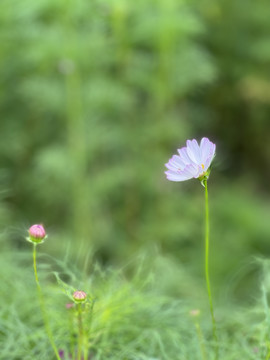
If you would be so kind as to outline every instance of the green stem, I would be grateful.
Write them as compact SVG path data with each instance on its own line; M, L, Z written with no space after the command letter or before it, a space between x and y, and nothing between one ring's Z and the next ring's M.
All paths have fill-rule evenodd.
M208 296L209 300L210 310L212 322L213 337L215 342L215 359L217 360L218 358L218 340L216 330L216 324L214 314L211 290L209 272L209 212L208 199L208 195L207 180L204 180L203 182L205 190L205 275L207 287Z
M52 347L55 353L57 360L61 360L57 348L53 339L52 333L49 324L45 307L44 298L39 281L37 272L36 259L36 248L37 244L33 244L33 265L35 277L36 284L37 286L39 301L44 323L46 331L47 334Z
M87 359L87 350L84 343L84 332L82 316L82 304L78 303L80 304L77 304L78 314L78 330L79 334L78 345L78 359L81 360L82 348L84 352L84 358Z

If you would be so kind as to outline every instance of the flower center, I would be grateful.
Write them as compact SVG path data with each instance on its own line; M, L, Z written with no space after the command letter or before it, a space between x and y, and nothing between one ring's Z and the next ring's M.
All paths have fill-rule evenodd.
M201 164L203 171L205 167L205 165L204 164Z

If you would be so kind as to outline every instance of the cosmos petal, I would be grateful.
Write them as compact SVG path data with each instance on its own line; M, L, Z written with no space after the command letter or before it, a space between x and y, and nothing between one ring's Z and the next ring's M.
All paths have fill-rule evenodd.
M214 157L215 151L215 144L214 144L207 138L203 138L201 141L200 145L201 157L201 161L204 165L206 161L210 156Z
M214 152L214 154L209 156L206 160L205 162L205 166L204 171L207 171L209 167L210 166L212 161L215 154Z
M195 178L199 176L199 174L200 170L198 165L192 164L188 164L190 165L187 165L183 171L183 172L191 177L194 177Z
M182 147L184 148L178 149L178 152L181 159L186 165L192 163L192 161L187 152L187 148L186 147Z
M172 163L176 164L178 168L183 169L186 165L186 163L179 157L181 156L173 155L173 157L171 159Z
M199 165L201 164L201 153L200 148L196 140L194 139L192 140L187 140L187 153L190 159L195 163Z
M180 158L179 156L175 155L174 155L165 166L170 170L174 170L178 172L180 170L184 169L185 165L186 166Z
M173 171L166 171L165 173L166 175L168 180L175 181L184 181L189 179L192 178L187 175L183 173L180 174Z

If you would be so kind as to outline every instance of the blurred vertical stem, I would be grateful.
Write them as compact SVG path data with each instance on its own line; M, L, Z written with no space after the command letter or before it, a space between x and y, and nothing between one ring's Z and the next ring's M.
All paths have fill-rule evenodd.
M72 360L75 360L76 358L75 349L74 332L74 326L73 322L74 314L74 309L70 309L68 310L69 320L69 324L70 342L70 348Z
M58 360L61 360L57 348L53 339L52 333L50 328L49 323L47 316L44 300L44 298L39 281L37 272L36 259L36 248L37 244L33 244L33 265L35 277L36 284L37 286L39 301L44 323L46 331L52 347Z
M113 59L116 70L116 82L120 81L122 85L126 85L126 81L129 76L131 70L130 61L134 56L133 51L134 50L130 41L132 38L132 30L130 33L129 24L129 16L132 11L134 4L125 0L113 0L111 3L111 21L112 33L114 40L114 59ZM125 210L123 213L123 222L125 225L125 230L130 239L136 237L134 230L139 212L139 198L136 177L134 177L124 191ZM124 135L122 136L127 136L132 133L136 138L136 134L138 131L138 123L134 113L133 113L128 106L128 122L125 114L123 122L122 118L121 130ZM131 142L129 145L129 155L130 159L139 158L141 149L137 140L136 144ZM127 112L127 108L123 108L123 113ZM136 6L140 6L137 3Z
M198 321L195 321L195 326L197 334L198 340L200 345L200 349L202 360L207 360L207 358L205 348L203 335L201 329L201 328Z
M78 241L82 241L82 246L89 237L91 225L89 210L89 197L87 196L88 188L86 179L87 177L87 155L86 130L82 98L82 85L80 73L78 57L81 53L78 47L80 43L77 38L77 31L76 27L79 20L75 16L80 17L79 13L73 11L77 5L70 0L64 5L64 27L65 41L63 42L65 45L64 53L66 54L66 59L62 59L67 62L67 69L65 73L66 83L66 94L67 128L69 156L71 167L72 180L71 197L71 201L72 219L74 235ZM82 247L82 252L87 255L87 252ZM87 245L89 250L90 243L88 240Z
M159 0L157 3L157 7L159 15L157 26L163 29L157 28L157 33L158 35L157 40L158 62L155 92L155 107L157 108L159 115L164 116L174 101L174 96L171 85L170 76L172 63L171 62L174 57L175 46L178 40L175 27L170 25L175 21L174 15L177 10L175 0Z
M203 183L205 190L205 275L207 287L208 296L209 300L210 310L212 322L212 326L213 336L215 343L215 359L217 360L218 358L218 340L216 330L216 323L214 315L213 304L211 292L210 280L209 273L209 212L208 197L208 193L207 180L204 180Z
M116 41L116 46L115 50L116 54L116 63L121 71L125 71L126 65L127 65L128 55L129 50L128 46L127 29L126 20L128 10L127 5L128 7L128 2L120 0L113 1L112 12L112 28L114 37Z
M80 80L77 68L72 75L67 76L66 86L67 92L67 107L68 129L69 153L70 159L72 163L73 187L72 195L73 211L73 221L75 236L79 239L89 236L88 226L89 222L88 207L86 192L86 171L87 163L86 152L85 135L84 122L82 114L82 106L80 96L81 91L80 86Z

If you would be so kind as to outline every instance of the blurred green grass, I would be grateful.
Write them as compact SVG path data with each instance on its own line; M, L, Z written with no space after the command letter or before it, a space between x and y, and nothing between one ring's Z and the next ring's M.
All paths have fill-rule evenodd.
M127 269L108 268L104 271L97 262L92 264L91 273L86 274L81 272L74 263L73 254L67 255L63 260L51 258L40 251L46 243L39 249L38 270L45 297L48 315L57 347L64 350L67 355L70 351L72 334L76 337L76 320L72 321L72 310L64 307L70 300L62 291L62 283L58 284L52 272L56 270L64 281L73 288L83 288L95 303L91 324L86 313L85 320L85 328L90 330L90 353L95 359L142 360L158 359L193 360L202 359L194 321L200 322L207 359L214 359L209 311L203 283L189 276L185 268L158 254L133 257L133 273L127 278ZM5 297L5 306L1 307L1 322L0 331L1 359L53 359L53 354L45 335L35 289L31 260L31 250L20 252L0 252L1 270L0 274L1 288ZM256 260L256 266L260 273L260 290L254 298L252 306L235 305L231 298L224 299L222 306L216 306L216 314L220 346L220 359L232 360L245 356L249 359L264 359L269 334L267 295L269 291L269 261ZM164 269L169 277L171 285L182 290L177 299L169 294L167 281L163 281L165 278ZM200 308L201 314L198 319L192 318L189 311Z

